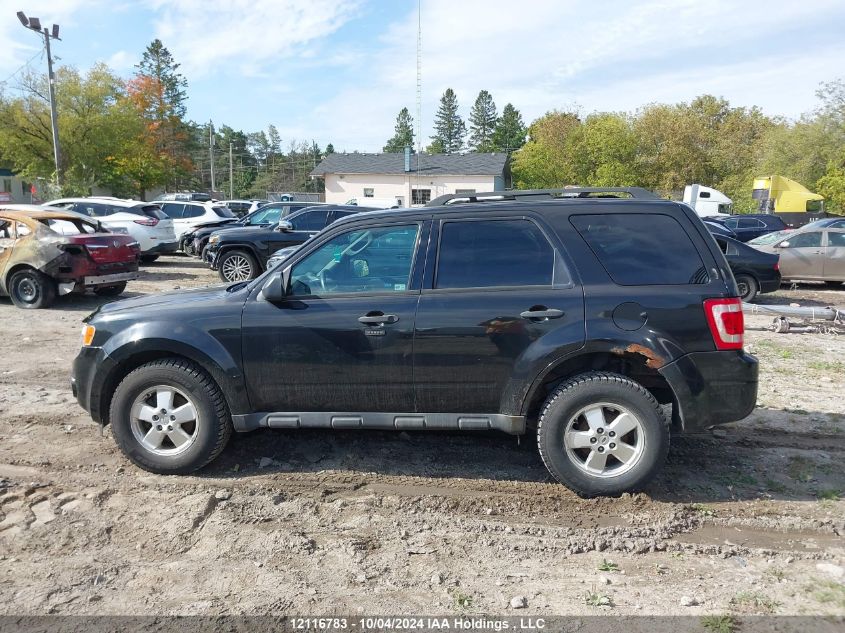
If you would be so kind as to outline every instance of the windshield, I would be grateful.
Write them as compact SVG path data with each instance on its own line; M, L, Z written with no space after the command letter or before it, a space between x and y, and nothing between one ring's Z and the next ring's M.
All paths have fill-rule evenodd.
M760 236L749 241L748 244L767 245L775 243L785 238L792 231L782 230Z

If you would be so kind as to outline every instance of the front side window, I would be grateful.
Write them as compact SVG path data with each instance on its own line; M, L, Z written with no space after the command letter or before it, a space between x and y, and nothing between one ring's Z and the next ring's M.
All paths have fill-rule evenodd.
M739 220L736 218L732 218L725 220L724 224L728 228L732 229L736 229L737 228L739 224Z
M620 285L646 285L703 284L709 281L705 266L689 235L675 218L661 214L617 213L591 215L572 215L570 220L614 282Z
M293 296L317 295L322 296L343 293L403 292L407 290L419 231L418 224L352 230L336 235L292 268L290 291Z
M740 218L739 221L739 228L764 228L765 226L761 221L755 218Z
M183 217L183 213L185 205L181 203L166 203L162 205L162 211L169 217L173 219L179 219Z
M431 189L412 189L412 204L419 205L423 205L427 203L431 200Z
M550 286L554 283L568 283L568 276L555 275L557 257L553 248L537 225L530 220L447 221L442 224L435 287L439 289L450 288L470 288L520 286ZM557 270L566 270L560 264Z
M809 247L820 247L822 242L822 232L809 232L786 238L790 247L794 248Z

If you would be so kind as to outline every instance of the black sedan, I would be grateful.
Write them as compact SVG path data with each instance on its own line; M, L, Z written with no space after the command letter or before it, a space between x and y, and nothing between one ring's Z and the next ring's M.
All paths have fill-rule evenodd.
M786 229L788 228L782 218L773 214L740 214L727 217L713 217L707 219L718 223L733 231L739 241L745 242L765 234Z
M739 241L731 238L718 235L713 236L721 248L734 275L743 302L751 302L760 293L767 293L776 291L781 285L781 274L779 268L779 256L765 253Z

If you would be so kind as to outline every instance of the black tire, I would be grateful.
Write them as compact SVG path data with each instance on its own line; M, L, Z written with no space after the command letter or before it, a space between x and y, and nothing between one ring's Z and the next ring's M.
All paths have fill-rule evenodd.
M226 251L220 258L218 264L218 273L222 281L229 283L249 280L257 277L260 273L260 269L253 255L244 250L235 250Z
M650 481L662 467L668 453L670 439L668 422L656 400L642 385L622 375L605 372L587 372L565 381L550 394L541 411L538 427L538 447L542 460L553 477L581 496L614 495L638 490ZM581 410L604 404L622 407L635 416L641 426L636 431L636 446L643 445L627 470L613 476L612 471L616 463L624 468L624 464L608 453L604 460L613 460L607 477L591 474L575 462L583 463L575 450L569 451L565 446L564 435L572 419L574 425L583 423L581 416L575 417ZM590 446L600 446L602 441L612 441L607 430L595 437L604 439ZM593 448L583 448L578 451L591 453ZM622 436L616 439L621 443Z
M233 427L225 397L216 382L200 367L184 359L170 358L150 362L132 371L119 385L115 391L110 408L110 420L113 434L120 449L131 461L144 470L159 474L186 474L198 470L216 458L224 449L232 434ZM174 455L161 455L146 449L135 436L130 418L133 405L138 397L158 386L174 387L189 396L198 413L195 429L196 437L184 452Z
M127 286L127 282L124 281L114 285L94 287L94 293L99 296L104 297L114 297L118 296L124 292Z
M759 286L756 280L751 275L741 274L735 277L740 296L743 302L750 302L755 299L759 291Z
M145 254L140 256L140 261L143 263L152 263L158 260L160 256L159 254Z
M42 309L50 307L54 302L57 295L57 289L55 281L51 278L36 270L28 268L17 271L10 276L7 282L7 286L11 300L18 308L27 309Z

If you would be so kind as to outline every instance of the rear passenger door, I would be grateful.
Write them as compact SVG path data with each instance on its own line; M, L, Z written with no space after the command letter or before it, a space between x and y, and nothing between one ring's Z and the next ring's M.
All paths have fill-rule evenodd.
M501 413L518 415L521 403L510 397L519 383L530 380L550 362L548 355L560 356L584 346L583 295L553 234L531 216L477 219L465 218L443 219L434 223L425 280L417 314L414 342L414 376L417 411L421 413Z

